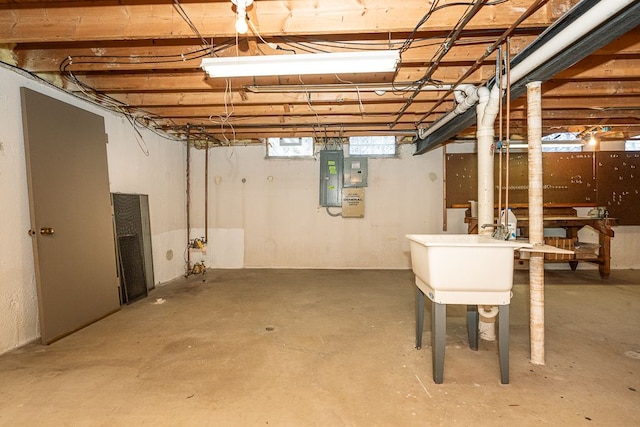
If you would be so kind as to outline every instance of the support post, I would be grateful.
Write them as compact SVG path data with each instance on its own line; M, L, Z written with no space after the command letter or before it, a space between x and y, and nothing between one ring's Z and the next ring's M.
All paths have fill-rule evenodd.
M534 247L544 245L543 230L543 181L542 156L541 81L527 83L527 105L528 141L528 181L529 191L528 198L529 220L529 238ZM532 252L529 265L530 285L530 329L531 363L539 365L545 365L544 339L544 265L543 252Z

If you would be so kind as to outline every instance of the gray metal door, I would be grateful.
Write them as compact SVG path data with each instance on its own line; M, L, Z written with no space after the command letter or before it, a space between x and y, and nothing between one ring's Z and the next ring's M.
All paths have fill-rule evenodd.
M48 344L108 315L119 309L118 287L108 175L104 121L102 117L25 88L21 88L23 121L30 203L31 224L38 295L40 329L42 342Z

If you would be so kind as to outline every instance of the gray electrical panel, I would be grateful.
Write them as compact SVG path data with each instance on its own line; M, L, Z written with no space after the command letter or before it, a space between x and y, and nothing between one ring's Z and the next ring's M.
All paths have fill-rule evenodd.
M342 207L343 168L343 161L344 155L342 150L322 150L320 153L320 173L319 202L320 206L331 207Z
M358 157L352 156L344 159L344 188L353 187L367 187L368 163L368 157Z

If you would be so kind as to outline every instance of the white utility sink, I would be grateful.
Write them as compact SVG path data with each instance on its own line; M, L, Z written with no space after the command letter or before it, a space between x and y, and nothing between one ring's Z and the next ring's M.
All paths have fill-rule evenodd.
M447 304L501 305L510 303L510 293L513 283L514 251L520 248L532 248L531 244L526 241L510 240L498 240L489 236L470 234L411 234L406 236L410 241L412 268L416 278L416 286L434 302Z

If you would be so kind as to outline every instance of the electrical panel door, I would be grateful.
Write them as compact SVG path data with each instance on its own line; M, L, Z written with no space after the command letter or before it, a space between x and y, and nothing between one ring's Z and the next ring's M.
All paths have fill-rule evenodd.
M368 157L356 157L352 156L344 159L344 187L367 187L368 173Z
M320 206L331 207L342 207L343 168L343 159L344 155L342 150L322 150L320 153L320 175L319 202Z

